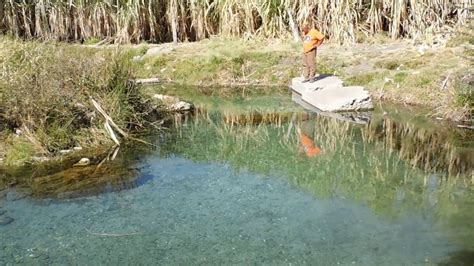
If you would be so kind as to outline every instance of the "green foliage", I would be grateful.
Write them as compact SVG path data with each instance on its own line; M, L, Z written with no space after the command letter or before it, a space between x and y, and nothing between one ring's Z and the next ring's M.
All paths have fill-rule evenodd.
M402 83L404 80L405 82L405 80L408 75L406 72L400 72L396 74L395 73L394 80L394 81L398 83Z
M366 73L368 74L364 74L353 76L349 78L344 83L350 86L364 86L374 81L378 75L377 73Z
M35 149L33 145L29 142L22 138L16 137L8 142L10 142L5 158L5 164L8 166L13 166L22 164L30 160L35 153Z
M425 76L427 75L420 77L419 79L415 80L415 86L423 87L427 87L434 82L434 76Z
M224 39L205 41L186 46L182 48L178 47L174 52L147 58L142 62L134 63L138 70L138 75L142 77L158 76L166 80L170 80L189 85L199 85L250 84L257 83L265 85L282 85L288 83L300 67L299 53L295 53L293 48L288 44L275 51L270 51L265 48L266 43L255 42L231 41Z
M140 93L129 81L132 76L131 54L112 50L105 50L45 43L13 41L0 38L0 58L1 66L4 70L0 75L0 88L3 88L0 100L0 105L4 113L3 117L10 128L26 128L31 132L31 136L38 144L34 146L48 152L56 152L62 149L67 149L82 142L90 143L95 141L98 143L107 142L106 135L97 133L103 130L103 120L92 105L90 98L94 98L122 129L132 129L142 125L144 119L150 112ZM89 131L87 138L77 136Z
M461 85L457 88L456 101L458 105L462 107L466 107L470 113L471 117L472 116L474 115L474 89L469 84L461 83ZM456 81L459 82L461 81Z
M394 70L398 68L402 63L397 60L384 60L376 62L375 66L381 68L387 69L390 70Z
M100 39L96 37L92 37L84 41L84 44L88 45L92 45L96 44L100 42Z

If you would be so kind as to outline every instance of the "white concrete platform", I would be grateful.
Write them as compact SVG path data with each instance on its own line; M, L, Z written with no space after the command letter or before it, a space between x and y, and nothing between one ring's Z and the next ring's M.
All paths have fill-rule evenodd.
M358 86L352 86L344 87L341 79L336 76L329 75L325 76L323 75L316 81L312 83L302 83L303 77L293 78L291 88L293 92L301 96L301 100L323 112L335 112L356 111L369 110L373 109L372 101L369 92L364 87Z
M370 122L372 115L370 111L345 112L326 112L322 111L302 100L302 96L296 93L294 91L292 95L292 100L300 105L304 108L308 110L316 113L320 115L329 117L348 122L359 124L366 124Z

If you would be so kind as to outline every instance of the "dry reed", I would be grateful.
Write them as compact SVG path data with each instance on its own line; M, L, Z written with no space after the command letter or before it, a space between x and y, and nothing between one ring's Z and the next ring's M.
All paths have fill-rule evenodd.
M469 19L472 4L470 0L322 0L315 1L305 0L136 0L71 0L67 1L47 0L7 0L0 3L0 32L25 38L36 38L46 40L77 41L100 40L123 43L147 41L152 42L164 42L173 40L201 40L212 35L233 36L248 38L259 37L288 37L297 30L290 25L311 21L330 38L337 42L348 43L356 41L358 33L362 33L368 36L384 32L393 38L405 37L417 39L428 33L438 32L448 27L452 27Z

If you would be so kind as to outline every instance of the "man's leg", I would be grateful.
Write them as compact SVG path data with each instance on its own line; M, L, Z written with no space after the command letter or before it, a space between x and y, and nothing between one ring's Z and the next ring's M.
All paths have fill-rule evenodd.
M309 67L309 77L310 79L314 79L315 78L316 70L316 49L313 49L312 51L307 54L307 63Z
M308 60L307 53L303 53L302 55L302 59L303 73L304 81L302 82L306 82L309 81L310 75L310 65L308 64Z

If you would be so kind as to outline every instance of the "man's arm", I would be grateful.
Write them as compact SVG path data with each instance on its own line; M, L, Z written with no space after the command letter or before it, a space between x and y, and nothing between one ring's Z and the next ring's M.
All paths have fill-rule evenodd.
M322 44L325 39L325 37L321 38L323 39L318 39L316 43L316 44L312 47L317 48Z

